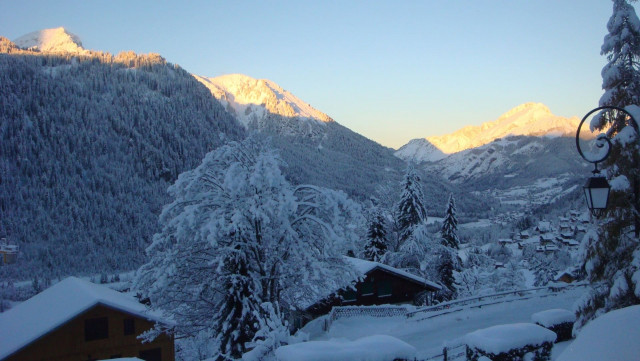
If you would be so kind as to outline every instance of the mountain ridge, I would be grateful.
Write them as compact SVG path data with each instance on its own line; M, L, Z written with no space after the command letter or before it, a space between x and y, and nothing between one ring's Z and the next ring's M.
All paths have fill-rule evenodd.
M461 151L479 147L488 144L497 139L512 136L538 136L555 137L569 134L573 135L579 123L579 119L575 117L568 118L554 115L548 107L541 103L528 102L517 106L507 111L495 120L476 125L465 126L450 134L420 138L425 140L419 143L414 139L396 151L395 155L403 159L416 162L437 161L447 156Z
M273 81L266 79L257 79L241 74L231 74L215 77L207 77L194 75L200 82L204 84L221 103L229 113L236 116L239 122L246 128L252 127L261 128L264 119L268 113L290 118L297 118L302 122L313 120L321 124L334 121L327 115L317 110L291 93L285 90Z
M379 182L398 182L405 163L393 155L393 150L385 147L343 126L324 113L315 109L271 80L254 78L241 74L231 74L213 78L200 76L194 76L209 89L211 93L233 117L250 132L257 132L270 138L273 145L280 151L280 155L287 165L283 171L291 182L295 184L307 183L345 191L349 196L362 200L366 199L376 192L376 187Z
M288 165L282 170L293 184L312 184L344 191L351 197L360 201L366 201L374 197L382 202L392 202L396 200L388 189L394 189L399 182L406 166L404 161L393 155L393 149L386 147L351 130L287 91L274 82L266 79L255 79L238 73L215 78L197 77L233 116L244 116L243 120L237 120L250 132L256 132L268 136L284 161ZM423 177L424 187L430 191L425 193L430 204L445 204L448 193L455 191L439 177ZM460 201L459 208L462 213L470 209L469 205L479 200L474 197Z

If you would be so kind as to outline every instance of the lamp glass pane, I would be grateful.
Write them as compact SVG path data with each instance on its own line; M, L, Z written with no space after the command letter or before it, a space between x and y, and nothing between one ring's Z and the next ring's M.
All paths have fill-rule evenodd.
M591 198L593 207L591 208L596 209L603 209L607 207L608 196L609 192L609 188L591 188Z
M584 187L584 192L587 205L587 206L589 209L593 209L593 205L591 195L590 188Z

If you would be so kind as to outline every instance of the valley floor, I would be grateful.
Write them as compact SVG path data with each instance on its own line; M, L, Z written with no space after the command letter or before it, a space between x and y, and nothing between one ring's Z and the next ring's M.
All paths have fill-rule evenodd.
M363 337L377 334L390 335L408 343L416 348L418 359L426 359L442 353L443 345L458 344L457 340L470 332L495 325L525 322L531 322L531 315L537 312L557 308L572 310L572 304L584 293L584 288L579 288L557 293L525 300L521 300L463 310L425 320L416 321L402 317L375 318L371 317L358 317L335 320L328 332L313 331L313 327L304 330L311 331L310 340L327 340L335 338L341 338L353 340ZM567 347L570 341L554 345L553 358L557 357L562 350Z

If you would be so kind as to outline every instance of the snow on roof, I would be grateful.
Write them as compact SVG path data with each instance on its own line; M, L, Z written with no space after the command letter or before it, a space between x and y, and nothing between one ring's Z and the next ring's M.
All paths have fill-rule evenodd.
M573 323L575 320L575 314L572 312L565 309L552 309L534 313L531 317L531 321L540 325L547 328L563 323L569 322Z
M279 347L275 352L278 361L323 361L327 360L338 361L385 361L399 359L414 359L416 352L416 348L394 337L386 335L374 335L361 338L353 341L349 341L345 339L334 339L327 341L310 341Z
M103 286L98 285L73 277L69 277L5 312L0 314L0 360L12 354L58 327L64 324L83 312L98 304L117 309L130 314L154 321L165 322L159 317L149 312L147 308L132 297Z
M579 269L578 268L574 266L570 266L564 270L557 273L554 279L554 280L558 280L563 276L566 274L574 278L579 271Z
M433 288L440 289L442 287L438 284L427 280L421 277L412 274L403 270L386 265L381 263L360 259L349 257L345 257L346 261L353 265L356 270L363 274L367 274L377 268L383 269L389 272L396 274L400 276Z
M540 345L545 342L554 342L556 339L556 334L552 331L540 326L530 323L516 323L490 327L469 333L463 337L463 342L472 347L491 353L496 354L507 352L510 350L520 348L526 345L531 345L535 346Z
M561 361L606 360L627 361L637 360L640 353L640 327L637 326L640 319L640 305L635 305L606 313L588 323L582 330L575 339L556 360Z
M551 229L551 225L550 222L546 221L540 221L538 224L537 228L542 231L548 231Z

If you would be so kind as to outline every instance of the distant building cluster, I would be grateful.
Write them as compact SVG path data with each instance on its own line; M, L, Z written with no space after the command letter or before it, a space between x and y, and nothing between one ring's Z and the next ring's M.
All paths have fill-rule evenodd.
M19 250L17 245L10 244L3 238L0 242L0 256L1 260L0 265L7 264L11 264L15 263L18 255Z
M510 239L502 239L498 241L503 244L510 243L516 243L520 249L529 244L536 245L536 252L552 253L560 250L560 245L571 249L579 247L580 242L576 240L581 238L587 231L587 226L590 222L589 215L585 213L575 210L571 210L564 216L558 217L557 221L541 221L536 225L534 229L524 230L515 235Z

